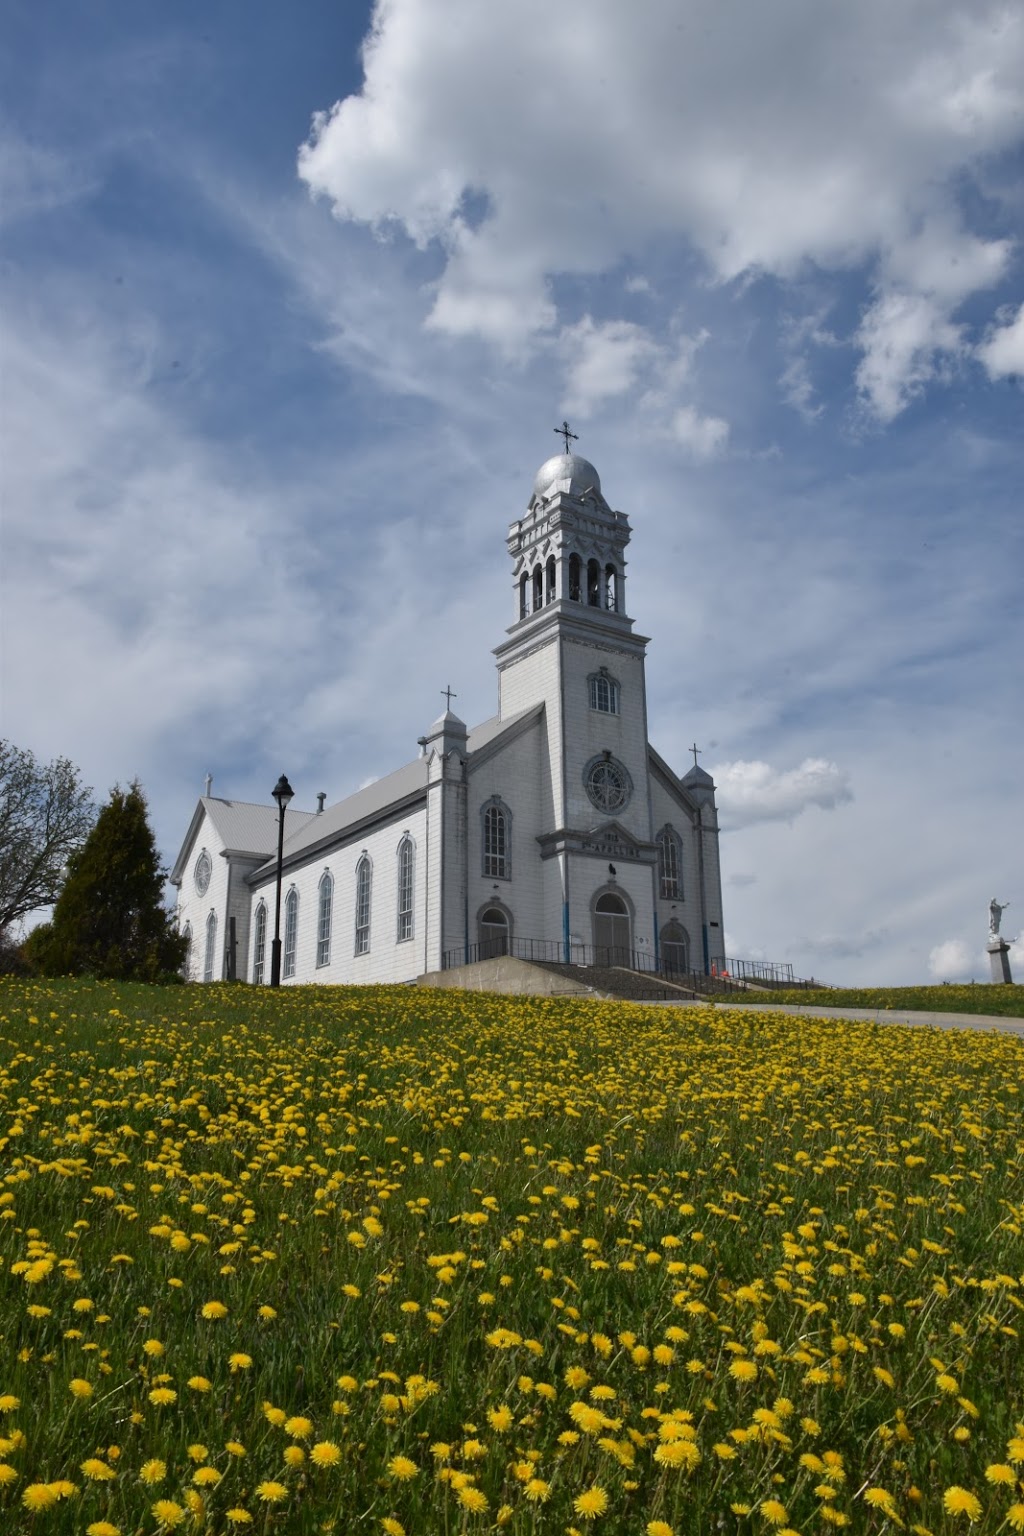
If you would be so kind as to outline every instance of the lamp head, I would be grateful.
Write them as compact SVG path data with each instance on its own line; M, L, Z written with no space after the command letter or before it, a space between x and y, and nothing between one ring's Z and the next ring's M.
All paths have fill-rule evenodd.
M291 787L286 776L282 773L272 792L272 796L282 813L294 796L294 792Z

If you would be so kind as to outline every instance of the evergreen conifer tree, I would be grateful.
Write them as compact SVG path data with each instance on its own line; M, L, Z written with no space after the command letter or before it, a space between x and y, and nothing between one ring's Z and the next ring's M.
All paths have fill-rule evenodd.
M30 962L48 975L90 973L109 978L153 981L178 971L183 963L186 941L176 930L162 900L164 880L142 790L136 781L125 791L116 786L85 843L69 861L67 878L55 905L51 923L31 934L26 944Z

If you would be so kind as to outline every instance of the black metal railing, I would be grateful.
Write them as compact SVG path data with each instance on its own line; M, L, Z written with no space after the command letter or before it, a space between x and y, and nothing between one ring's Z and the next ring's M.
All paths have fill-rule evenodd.
M442 959L442 969L449 969L486 960L509 956L527 961L590 966L620 967L653 974L658 969L653 952L617 946L596 946L570 941L567 954L565 941L515 937L491 939L458 947L444 952Z
M794 984L795 980L792 965L788 963L779 963L763 961L749 961L733 958L726 958L719 967L719 971L736 979L763 980L778 983Z

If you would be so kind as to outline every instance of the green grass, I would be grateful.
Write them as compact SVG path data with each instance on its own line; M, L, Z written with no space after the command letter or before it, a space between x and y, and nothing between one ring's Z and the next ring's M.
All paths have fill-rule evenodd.
M756 1007L769 1006L773 1003L787 1003L829 1007L853 1007L867 1009L917 1010L1024 1018L1024 986L997 984L961 985L963 984L908 987L836 988L774 990L756 995Z
M378 988L141 987L81 982L0 982L0 1470L0 1532L13 1536L157 1536L158 1532L300 1536L567 1536L767 1536L838 1529L859 1535L995 1536L1024 1515L1024 1043L1009 1033L914 1029L774 1013ZM946 1506L949 1497L978 1502L973 1522Z

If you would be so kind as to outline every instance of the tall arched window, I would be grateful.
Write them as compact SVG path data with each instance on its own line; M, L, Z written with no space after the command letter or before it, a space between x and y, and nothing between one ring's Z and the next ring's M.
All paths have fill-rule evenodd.
M482 821L483 873L486 878L497 879L510 879L510 814L505 806L495 798L484 807Z
M490 907L482 912L479 919L479 958L483 960L506 955L510 952L510 927L508 915L501 907Z
M216 964L217 944L217 918L215 912L211 911L207 919L205 934L205 950L203 974L204 982L213 982Z
M577 555L573 554L569 556L568 569L568 583L569 587L568 594L570 600L581 602L581 561Z
M689 968L689 944L687 932L678 922L672 921L663 928L660 937L660 958L661 970L669 972L686 972Z
M264 983L266 947L267 911L265 902L261 899L255 912L254 927L253 954L253 983L259 985Z
M671 826L665 826L657 835L658 858L660 882L660 894L663 899L677 900L682 898L681 859L681 846L679 836Z
M556 600L556 563L553 555L548 558L546 566L546 602L550 603Z
M299 897L296 889L293 885L288 892L285 901L285 917L282 974L284 978L295 976L296 963Z
M605 607L611 611L618 611L618 603L617 572L615 566L608 563L605 568Z
M520 578L519 587L519 615L520 619L524 618L528 615L529 609L529 579L528 574L524 571Z
M355 941L354 951L357 956L370 951L370 929L372 866L368 856L364 853L359 859L356 870L355 931Z
M186 945L182 965L182 974L186 981L191 980L192 976L192 954L193 936L191 923L187 921L181 933Z
M596 559L590 559L587 566L587 604L591 606L600 606L600 581L601 569L599 563Z
M590 708L599 712L614 714L619 714L619 684L608 672L606 668L602 668L588 678Z
M334 881L329 871L325 871L320 880L318 890L317 967L327 966L330 962Z
M543 595L543 567L539 564L534 567L532 578L533 592L533 611L538 611L543 605L544 600Z
M414 843L407 833L400 841L397 856L397 938L399 942L412 939L413 935L414 875Z

